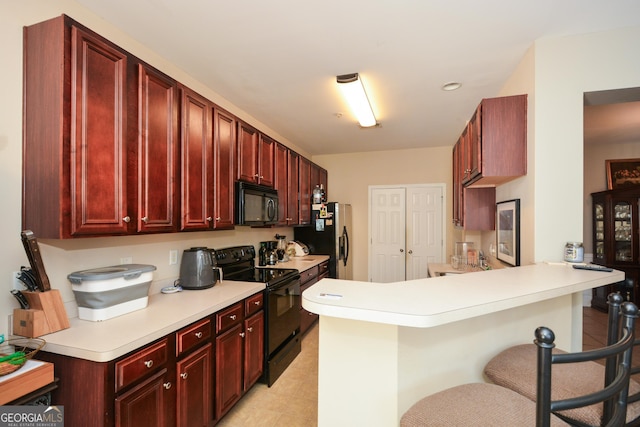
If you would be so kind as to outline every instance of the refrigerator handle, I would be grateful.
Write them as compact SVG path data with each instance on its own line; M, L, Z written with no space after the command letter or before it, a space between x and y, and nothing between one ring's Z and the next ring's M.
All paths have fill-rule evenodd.
M343 256L344 262L344 267L345 265L346 267L349 254L349 239L346 227L347 226L343 227L343 244L344 258Z

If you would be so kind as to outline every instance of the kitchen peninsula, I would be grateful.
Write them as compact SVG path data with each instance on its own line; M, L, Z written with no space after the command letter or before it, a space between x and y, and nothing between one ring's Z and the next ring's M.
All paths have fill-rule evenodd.
M392 283L374 283L325 279L303 292L303 308L320 315L319 382L318 423L320 427L341 425L396 426L402 414L421 397L458 384L484 381L482 374L483 368L490 358L508 346L532 341L535 328L543 325L551 328L556 334L558 347L571 351L580 350L582 345L582 291L624 280L624 273L615 270L611 273L577 270L565 265L542 264Z

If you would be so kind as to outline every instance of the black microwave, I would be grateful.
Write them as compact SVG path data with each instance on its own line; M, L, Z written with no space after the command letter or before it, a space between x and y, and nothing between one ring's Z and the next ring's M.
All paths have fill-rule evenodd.
M272 188L243 182L236 182L236 225L263 225L276 224L278 220L278 195L276 190Z

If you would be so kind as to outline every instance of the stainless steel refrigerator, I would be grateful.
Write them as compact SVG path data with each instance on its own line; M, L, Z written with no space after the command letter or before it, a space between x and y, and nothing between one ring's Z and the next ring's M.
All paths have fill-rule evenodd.
M294 228L294 239L308 245L311 254L320 254L329 255L329 277L348 280L353 280L352 265L352 257L350 241L352 232L351 205L334 202L329 202L324 204L312 205L312 215L311 226L299 227Z

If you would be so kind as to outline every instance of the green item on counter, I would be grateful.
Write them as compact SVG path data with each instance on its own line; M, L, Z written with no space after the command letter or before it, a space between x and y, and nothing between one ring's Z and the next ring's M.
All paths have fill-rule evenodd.
M7 362L12 363L13 360L17 360L24 359L26 354L22 351L17 351L15 353L1 357L0 358L0 362Z

